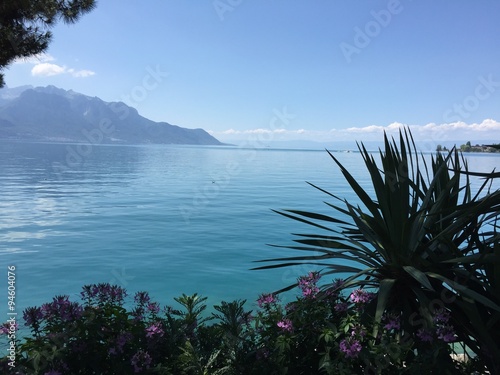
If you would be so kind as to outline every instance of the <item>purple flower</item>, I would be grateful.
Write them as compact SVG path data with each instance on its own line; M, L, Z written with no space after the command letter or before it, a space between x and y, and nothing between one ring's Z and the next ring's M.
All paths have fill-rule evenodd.
M109 351L110 354L114 354L115 355L121 353L123 353L123 347L131 340L133 336L130 333L126 332L122 332L124 333L120 333L116 339L116 346L111 348Z
M383 326L386 330L390 330L394 329L395 330L399 330L400 328L400 321L399 317L393 314L389 314L389 315L384 317L384 319L386 322L387 323Z
M439 327L436 331L438 338L439 339L447 343L453 342L456 341L456 337L453 328L454 327L450 325L446 325L448 326Z
M23 317L26 325L29 326L40 325L40 322L43 318L42 310L38 307L28 307L23 313Z
M331 288L333 291L337 291L343 287L344 283L345 283L343 279L335 279L333 283Z
M400 322L397 320L389 320L388 323L385 324L384 327L387 330L399 330L400 328Z
M340 350L344 353L347 358L356 358L359 354L360 350L361 351L362 347L359 341L355 339L344 339L339 343Z
M132 315L134 316L134 320L136 321L140 321L144 319L144 308L139 306L132 310Z
M431 332L429 330L422 328L417 331L416 336L423 342L427 342L431 343L433 341L433 337Z
M81 298L83 299L87 299L95 297L94 291L92 285L86 285L82 287L83 290L80 294Z
M139 304L144 305L145 305L150 302L150 297L148 293L149 292L142 291L144 292L138 292L135 294L134 301Z
M264 307L266 308L270 307L270 305L278 301L278 298L275 296L276 295L271 293L267 294L263 293L265 294L261 294L257 301L258 304L260 308Z
M315 298L316 296L319 292L319 288L314 286L315 287L307 287L302 289L303 296L306 298Z
M154 303L148 303L147 308L148 311L154 314L158 314L160 310L160 307L158 303L156 302L152 302Z
M337 312L342 313L347 311L349 306L350 305L346 302L343 302L339 303L334 306L334 310Z
M102 283L98 284L87 285L83 287L83 291L81 293L81 297L86 300L90 304L96 304L101 305L111 303L122 304L124 299L127 294L125 289L115 285L111 285L108 283Z
M277 325L282 330L288 332L292 332L293 330L293 328L292 321L288 319L283 319L283 320L278 322Z
M299 277L298 282L298 287L302 290L303 297L313 299L319 293L319 289L316 285L319 280L321 276L319 272L310 272L308 275Z
M17 322L10 320L1 325L0 328L0 334L6 334L13 333L17 331L19 326Z
M69 296L66 295L62 296L58 296L54 297L52 302L48 303L42 305L41 309L41 313L44 318L49 320L56 319L60 320L64 322L69 322L80 318L83 312L83 308L76 302L69 301ZM38 311L34 310L29 314L27 313L25 317L26 320L32 322L41 315Z
M134 368L134 372L137 373L141 372L142 370L147 369L150 367L152 360L151 356L146 352L142 350L137 351L131 359L131 363Z
M321 276L319 272L309 272L309 274L308 275L299 277L299 286L302 285L316 285L319 280L320 280Z
M162 337L164 333L164 332L161 326L161 323L157 322L146 328L146 337L150 338L154 336L157 336Z
M376 294L367 292L362 289L357 289L352 292L350 296L350 300L355 303L358 304L362 304L370 302L375 296L375 295Z
M44 375L63 375L58 371L54 370L50 370L50 371L44 373Z

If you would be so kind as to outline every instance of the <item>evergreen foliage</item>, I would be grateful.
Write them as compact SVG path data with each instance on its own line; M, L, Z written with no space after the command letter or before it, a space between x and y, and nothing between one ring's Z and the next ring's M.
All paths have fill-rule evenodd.
M92 10L96 4L95 0L23 0L2 0L0 4L0 71L9 65L17 58L26 58L43 52L47 49L53 34L48 30L61 20L66 23L75 23L80 16ZM4 74L0 73L0 88L4 86Z

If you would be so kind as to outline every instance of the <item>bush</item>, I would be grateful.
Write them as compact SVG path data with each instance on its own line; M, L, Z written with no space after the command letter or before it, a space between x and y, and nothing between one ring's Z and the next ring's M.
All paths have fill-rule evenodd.
M133 307L128 310L124 307L127 294L123 288L106 284L85 285L81 294L82 302L71 302L67 296L56 296L51 302L38 307L30 307L24 311L24 322L31 331L30 336L17 342L16 367L11 369L7 356L0 360L2 373L53 375L62 374L314 374L415 373L420 372L468 373L461 363L452 360L449 342L455 339L448 322L446 311L435 316L435 325L415 336L407 336L401 329L398 316L384 316L382 325L375 330L374 310L375 294L361 289L353 290L347 297L342 294L343 282L337 280L327 289L319 287L320 273L312 272L297 281L301 294L292 302L283 306L276 294L262 294L257 301L259 307L255 315L244 309L244 299L215 305L212 315L205 314L207 297L183 295L175 299L183 308L177 309L168 306L163 309L144 292L135 293Z

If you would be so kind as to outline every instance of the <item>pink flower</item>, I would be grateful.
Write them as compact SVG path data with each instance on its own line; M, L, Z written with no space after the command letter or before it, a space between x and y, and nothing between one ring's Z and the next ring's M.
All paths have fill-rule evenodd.
M361 351L362 347L359 341L355 339L345 339L340 342L339 346L341 351L344 353L347 358L356 358L359 354L360 350Z
M17 323L5 322L4 324L0 326L0 335L3 334L7 335L18 330L18 325Z
M163 329L161 327L161 323L156 322L147 328L146 329L146 337L150 338L154 336L157 336L162 337L164 333Z
M264 307L268 307L272 304L278 301L277 297L273 294L271 293L267 294L263 293L265 294L261 294L257 302L260 308Z
M355 303L358 304L362 304L370 302L375 296L375 294L373 293L366 292L365 290L361 289L357 289L352 292L350 296L350 300Z
M291 320L287 319L283 319L283 320L278 322L277 325L280 328L284 331L291 332L293 331L293 326Z
M299 277L298 282L298 287L302 290L303 297L313 299L319 293L319 289L316 285L319 280L321 276L319 272L310 272L308 275Z

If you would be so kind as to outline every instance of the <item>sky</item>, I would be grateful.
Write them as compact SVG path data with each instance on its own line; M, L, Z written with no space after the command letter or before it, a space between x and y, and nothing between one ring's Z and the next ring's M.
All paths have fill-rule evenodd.
M340 141L367 141L381 139L383 131L393 134L402 126L410 126L416 139L442 144L458 140L500 142L500 2L496 0L315 0L217 0L199 1L149 0L140 2L128 0L99 0L94 10L72 25L60 24L53 28L53 41L45 54L33 59L18 61L4 71L7 87L53 85L110 101L121 101L136 108L144 117L189 128L203 128L223 142L266 142L288 140L327 142Z

